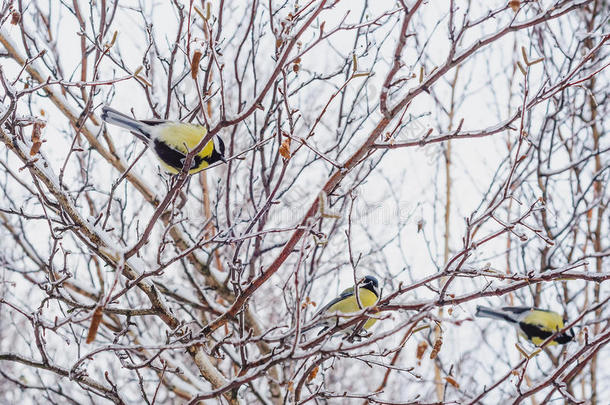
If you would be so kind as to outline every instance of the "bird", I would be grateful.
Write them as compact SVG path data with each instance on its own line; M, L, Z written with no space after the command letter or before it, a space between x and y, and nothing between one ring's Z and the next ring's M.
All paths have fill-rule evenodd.
M358 299L354 293L354 287L350 287L341 292L341 294L321 308L316 314L313 319L323 318L317 322L304 329L304 331L323 325L323 329L318 333L321 334L329 328L338 324L340 319L345 317L346 314L355 313L361 311L362 309L374 306L377 302L380 296L377 279L373 276L365 276L358 288ZM363 330L368 330L377 322L377 318L369 318L363 325ZM344 329L346 334L351 335L359 324ZM359 298L361 306L357 303ZM333 313L337 316L332 317Z
M477 310L475 316L501 319L511 323L516 324L521 334L534 344L538 346L548 338L558 332L564 329L564 320L562 316L556 312L544 309L528 307L526 306L513 307L491 308L483 306L477 306ZM575 338L574 333L572 328L569 331L558 333L548 345L567 344Z
M176 121L158 120L138 120L130 117L108 106L102 106L101 119L107 123L127 129L138 138L146 143L155 153L164 169L171 174L177 174L182 170L187 153L195 148L208 132L205 127L198 125ZM193 174L205 169L210 165L219 161L226 162L224 155L225 146L221 138L217 136L208 142L202 150L192 158L192 163L188 173Z

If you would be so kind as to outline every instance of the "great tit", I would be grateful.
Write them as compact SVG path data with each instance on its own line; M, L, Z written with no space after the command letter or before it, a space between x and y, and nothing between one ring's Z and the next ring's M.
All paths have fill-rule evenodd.
M481 306L477 306L476 316L500 319L516 324L521 334L536 345L540 345L543 341L564 328L564 320L560 314L549 310L527 307L513 307L491 308ZM565 344L574 339L574 333L572 329L567 332L559 333L548 345Z
M206 134L206 129L198 125L173 121L157 120L137 120L107 106L103 106L101 117L103 121L126 129L143 141L155 152L165 170L172 174L177 174L182 170L187 153L196 147ZM197 173L212 164L219 161L226 162L224 155L225 145L220 137L215 137L214 141L210 140L200 152L193 157L189 174Z
M347 288L337 297L320 309L313 319L322 318L320 321L305 330L315 327L324 326L319 335L327 329L336 325L343 319L345 319L345 314L355 313L361 311L362 309L374 306L377 302L379 298L378 282L376 278L372 276L366 276L357 289L361 307L359 306L357 297L354 293L354 287ZM376 323L377 319L373 318L369 318L363 326L363 330L368 330L372 325ZM345 332L349 334L353 333L357 325L345 329ZM338 315L333 318L333 314Z

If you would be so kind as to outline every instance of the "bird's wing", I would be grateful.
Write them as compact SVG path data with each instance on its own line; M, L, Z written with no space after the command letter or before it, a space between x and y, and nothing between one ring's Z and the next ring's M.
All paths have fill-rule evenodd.
M533 340L538 337L541 341L547 340L546 339L555 333L545 329L544 325L538 324L529 324L525 322L519 322L519 327L523 333L527 336L528 339L534 341L535 345L538 343Z
M502 307L503 311L512 313L517 314L522 314L526 312L530 311L534 308L525 306L518 306L510 307L506 306L508 307Z
M163 142L156 140L153 141L155 151L159 157L163 162L169 166L178 170L179 171L183 167L186 156L185 154ZM201 162L202 158L196 154L192 160L191 168L198 167Z
M345 289L340 295L328 303L317 312L316 317L323 314L325 312L331 307L335 304L353 295L353 290L354 292L353 286L349 288Z
M167 120L155 119L151 119L147 120L139 120L147 125L154 126L166 123L168 122Z
M345 289L341 292L340 297L344 296L346 297L353 294L354 288L352 287L350 287Z

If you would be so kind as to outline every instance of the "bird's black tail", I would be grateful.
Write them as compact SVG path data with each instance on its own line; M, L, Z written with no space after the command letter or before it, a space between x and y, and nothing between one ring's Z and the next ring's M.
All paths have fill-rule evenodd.
M497 309L481 306L477 306L477 310L475 316L480 317L485 317L490 318L501 319L512 323L516 323L519 321L515 318L515 314L499 309Z
M148 130L149 125L128 116L108 106L103 106L101 116L102 120L109 124L116 125L129 130L141 139L145 141L149 140L150 136Z

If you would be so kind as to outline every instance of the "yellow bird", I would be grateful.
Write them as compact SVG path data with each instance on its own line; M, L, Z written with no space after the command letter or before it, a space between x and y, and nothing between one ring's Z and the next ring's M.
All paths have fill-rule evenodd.
M358 294L361 306L359 306L357 297L354 293L354 287L347 288L337 297L320 309L314 318L322 317L322 320L307 328L305 330L320 326L324 327L320 332L320 334L329 328L334 326L345 319L345 314L355 313L360 311L365 308L371 307L375 305L379 299L378 282L376 278L372 276L366 276L358 288ZM378 321L374 318L369 318L363 327L366 331ZM346 333L351 334L357 325L345 329ZM333 313L338 316L332 317Z
M154 151L166 171L172 174L177 174L182 170L186 156L190 150L194 149L204 137L207 132L205 127L193 124L174 121L156 120L137 120L107 106L103 106L101 117L103 121L126 129L143 141ZM219 161L226 162L224 155L225 145L220 137L215 137L214 141L210 140L200 152L192 158L192 163L188 174L194 174Z
M491 308L481 306L477 306L476 316L501 319L514 324L518 327L520 334L535 344L539 345L548 338L557 332L563 329L565 321L561 315L553 311L536 308L526 307L513 307ZM548 345L565 344L574 339L574 331L571 329L566 332L559 333Z

